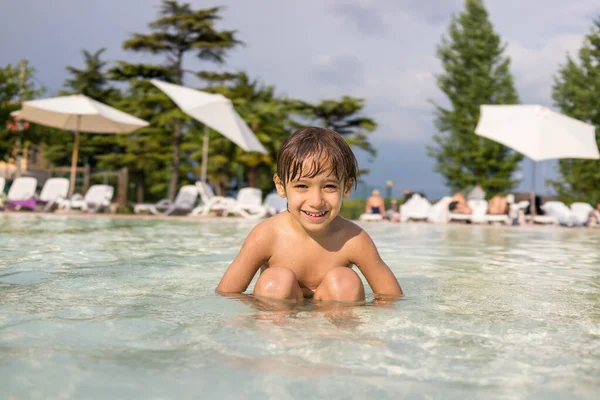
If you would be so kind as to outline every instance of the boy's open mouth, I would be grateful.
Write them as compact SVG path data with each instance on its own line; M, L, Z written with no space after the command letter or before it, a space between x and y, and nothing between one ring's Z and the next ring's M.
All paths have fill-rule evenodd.
M310 217L317 218L324 216L328 211L326 210L327 211L317 212L319 213L310 212L303 210L301 211Z

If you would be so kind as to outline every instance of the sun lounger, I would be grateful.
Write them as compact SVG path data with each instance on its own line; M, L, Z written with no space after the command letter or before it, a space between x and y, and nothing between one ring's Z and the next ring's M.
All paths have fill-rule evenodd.
M154 204L137 204L134 208L134 213L138 214L143 213L150 213L156 215L187 215L192 211L198 196L198 192L195 185L185 185L179 189L177 196L173 202L167 199L164 199Z
M381 214L372 214L364 213L359 216L359 220L365 222L380 222L384 220L383 215Z
M19 177L13 181L7 195L7 207L18 209L22 208L22 204L28 205L33 202L35 209L35 193L37 185L37 180L32 177Z
M422 197L418 194L414 194L407 202L400 207L400 222L417 221L424 221L428 220L429 214L432 207L431 203L426 199Z
M59 209L66 210L79 209L85 212L95 213L102 210L108 209L114 193L114 187L107 185L92 185L88 190L84 198L79 194L75 194L70 199L57 201Z
M541 209L544 211L545 215L537 215L532 218L533 222L539 224L552 224L554 225L559 224L569 226L573 225L571 210L563 202L557 201L548 201L541 206Z
M448 220L451 221L462 221L474 223L483 223L487 222L486 215L487 215L488 203L486 200L468 200L467 204L472 210L472 214L449 213Z
M430 209L428 213L427 220L433 223L448 223L448 217L450 213L448 207L452 199L450 196L445 196L433 205Z
M50 178L45 183L40 194L39 198L32 197L32 198L25 200L19 200L11 201L10 203L12 207L20 207L20 209L27 208L27 209L36 210L39 206L43 206L43 211L50 211L56 206L60 200L64 200L67 196L69 185L69 180L65 178Z
M243 188L238 193L235 204L225 209L222 213L226 216L232 214L250 219L256 219L266 217L269 210L262 206L262 190L255 188Z
M575 225L580 226L585 225L588 221L590 215L594 209L590 204L581 202L576 202L571 204L570 208L571 212L571 217Z
M236 199L230 197L216 196L209 185L201 181L197 181L195 185L198 193L200 196L200 205L195 208L191 211L190 215L200 215L207 216L212 211L224 212L226 209L234 207L236 203Z

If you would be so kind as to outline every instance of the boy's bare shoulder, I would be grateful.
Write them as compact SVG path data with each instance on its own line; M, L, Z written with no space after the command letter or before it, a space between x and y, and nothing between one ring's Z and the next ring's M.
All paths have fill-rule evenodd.
M254 236L258 235L264 237L275 238L278 233L280 233L282 228L289 225L287 219L286 213L280 213L261 222L254 227L251 233Z
M338 219L338 226L337 230L342 234L346 241L360 240L361 237L368 236L365 230L354 222L347 219L343 217L339 216Z

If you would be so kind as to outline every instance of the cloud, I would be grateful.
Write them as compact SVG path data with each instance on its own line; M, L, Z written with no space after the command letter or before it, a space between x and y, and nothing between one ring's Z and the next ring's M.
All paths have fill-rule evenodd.
M515 82L521 96L521 102L548 105L552 103L551 94L553 83L553 78L558 72L560 66L566 62L567 54L576 55L582 44L582 39L580 35L566 34L552 37L538 47L525 46L516 41L510 41L507 50L507 54L511 59L511 70L515 78Z
M326 86L333 86L342 89L354 88L358 86L362 86L366 80L365 69L363 63L356 55L345 53L334 55L321 55L317 57L317 61L313 64L312 71L313 80L318 84Z
M375 6L375 5L367 1L345 1L343 2L335 2L331 7L331 11L335 14L342 16L362 34L369 35L382 35L387 34L388 30L380 11Z

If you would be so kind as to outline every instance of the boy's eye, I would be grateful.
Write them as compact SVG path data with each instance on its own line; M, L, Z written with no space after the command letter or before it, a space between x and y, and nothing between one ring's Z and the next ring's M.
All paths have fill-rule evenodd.
M308 186L304 184L299 184L295 185L295 188L301 188L299 189L307 188Z
M337 185L333 184L327 184L325 187L329 189L337 189Z

